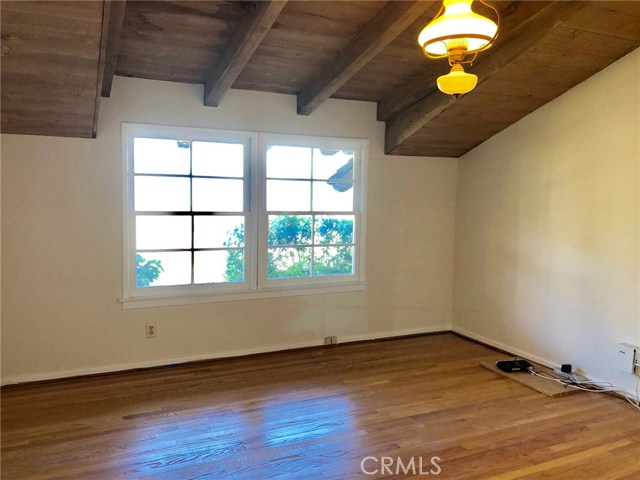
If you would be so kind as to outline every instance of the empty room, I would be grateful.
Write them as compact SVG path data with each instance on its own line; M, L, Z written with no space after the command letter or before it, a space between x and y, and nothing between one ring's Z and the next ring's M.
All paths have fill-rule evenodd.
M412 1L277 1L1 0L0 323L0 475L3 480L107 480L588 479L640 479L640 1Z

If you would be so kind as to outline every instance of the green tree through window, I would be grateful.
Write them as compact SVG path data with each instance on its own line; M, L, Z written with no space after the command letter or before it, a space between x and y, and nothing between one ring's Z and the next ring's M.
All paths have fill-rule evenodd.
M136 254L136 286L139 288L149 287L154 281L158 279L160 275L164 271L160 260L147 260L139 254Z
M274 218L269 224L268 244L272 246L282 246L283 248L271 249L267 264L269 278L309 277L311 248L286 248L292 245L305 245L312 236L311 215L281 215ZM351 274L353 267L352 247L348 246L323 246L323 244L353 243L353 221L325 216L317 216L316 221L316 235L322 240L316 245L315 275ZM137 253L137 288L148 287L156 281L164 270L160 260L146 259ZM226 268L224 276L226 282L244 282L244 250L241 248L236 250L229 250L226 262ZM227 248L238 248L244 245L244 225L242 224L228 232L228 236L223 245Z
M240 282L244 281L244 259L243 250L229 250L226 263L226 268L224 276L226 282ZM244 245L244 239L245 235L244 230L244 224L241 224L231 232L227 232L229 236L227 240L222 244L226 247L238 247Z
M269 224L268 243L273 246L303 245L311 236L311 216L301 215L284 215L275 217ZM268 278L283 278L309 276L310 254L310 248L282 249L273 249L268 258ZM353 268L352 247L344 247L325 247L316 259L315 266L315 273L321 275L344 274L350 274ZM353 239L353 221L345 219L337 219L329 217L317 217L316 233L324 239L322 243L351 243ZM227 258L225 280L229 282L242 281L244 277L244 262L241 252L231 250ZM244 232L242 228L236 228L225 243L224 247L232 247L242 245L244 241Z

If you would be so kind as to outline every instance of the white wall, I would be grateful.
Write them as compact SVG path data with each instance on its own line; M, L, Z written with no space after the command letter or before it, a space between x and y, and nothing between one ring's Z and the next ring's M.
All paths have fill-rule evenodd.
M295 97L255 92L230 91L219 108L202 107L202 87L116 77L111 99L102 99L98 140L2 135L2 381L6 383L258 351L321 344L323 336L336 335L343 340L446 329L450 326L456 172L457 160L383 155L383 124L375 121L375 104L331 99L309 117L296 116ZM364 292L269 299L123 311L117 299L122 296L121 125L123 121L370 139L367 250L368 289ZM145 339L144 323L157 321L158 339Z
M592 377L605 379L633 391L637 378L616 371L615 362L618 342L640 343L639 220L640 106L640 49L627 56L468 153L459 160L455 246L453 323L455 329L492 343L555 363L572 363Z

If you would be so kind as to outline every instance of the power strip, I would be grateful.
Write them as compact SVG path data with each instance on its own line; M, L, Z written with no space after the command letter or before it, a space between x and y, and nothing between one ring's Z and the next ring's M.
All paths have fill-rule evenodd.
M571 373L562 372L561 369L556 367L556 368L553 369L554 374L557 376L573 381L573 374Z
M578 374L574 372L569 373L561 371L561 369L557 367L553 369L554 374L559 377L563 378L572 382L577 382L585 380L585 378Z

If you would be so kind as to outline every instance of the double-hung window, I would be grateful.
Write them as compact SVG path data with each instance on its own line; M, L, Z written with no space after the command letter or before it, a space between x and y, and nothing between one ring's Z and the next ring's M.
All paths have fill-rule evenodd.
M125 195L124 210L124 307L129 308L260 297L362 289L364 277L364 171L367 141L209 130L205 129L123 124L123 139Z
M350 142L271 135L262 135L262 157L265 161L266 206L260 210L261 237L260 244L268 246L264 255L260 255L262 278L264 286L330 283L339 280L357 281L356 239L361 221L361 182L354 181L354 168L358 172L360 164L358 146Z

